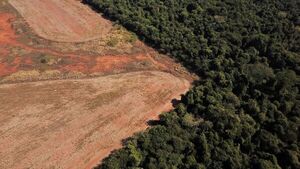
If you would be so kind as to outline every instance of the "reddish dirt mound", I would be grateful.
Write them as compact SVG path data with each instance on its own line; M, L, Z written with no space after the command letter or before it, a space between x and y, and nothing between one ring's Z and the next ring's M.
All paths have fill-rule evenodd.
M143 72L129 73L82 80L61 80L0 85L0 168L90 168L96 165L99 161L105 157L113 150L121 147L121 140L147 127L146 122L151 119L156 118L160 112L167 111L172 108L171 99L180 97L178 96L187 91L190 85L188 81L174 76L167 73L151 71L145 71Z
M86 6L80 4L80 2L75 0L13 0L9 0L9 3L12 4L25 19L33 30L40 36L46 39L55 41L70 42L78 42L85 41L93 39L105 37L112 27L112 24Z

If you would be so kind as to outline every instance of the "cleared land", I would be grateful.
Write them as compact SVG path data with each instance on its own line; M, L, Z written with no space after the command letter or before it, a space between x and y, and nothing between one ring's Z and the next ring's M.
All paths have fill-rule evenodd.
M117 25L109 27L113 24L102 18L78 1L72 0L61 1L55 0L25 0L21 1L13 0L2 0L0 4L0 168L10 168L14 169L25 168L91 168L97 164L113 150L121 147L121 141L146 128L146 121L156 118L158 114L172 108L171 100L182 94L190 87L190 83L195 77L191 76L185 69L168 57L158 53L138 40L134 35ZM107 28L103 30L96 26L99 21ZM83 39L86 40L90 37L97 37L98 39L77 43ZM27 13L36 23L31 24L27 17ZM40 31L49 37L41 38ZM101 32L109 31L103 38ZM86 33L93 28L91 36ZM34 28L34 24L41 24L37 26L39 30ZM61 18L68 21L61 23ZM62 42L57 41L57 37L61 38ZM82 18L82 16L89 16L89 18ZM50 41L53 37L56 41ZM90 25L89 21L95 23Z
M188 81L163 72L147 71L143 72L129 73L82 80L62 80L0 85L0 168L90 168L99 162L99 160L108 155L110 151L121 146L121 140L147 127L146 121L155 118L160 112L167 111L172 108L171 99L180 97L178 96L187 91L190 85Z
M10 4L14 6L25 19L33 30L40 36L46 39L55 41L70 42L79 42L99 38L105 37L112 28L112 24L90 9L86 6L80 4L78 0L22 0L9 0Z
M55 42L43 39L36 35L35 31L31 29L20 14L5 0L0 5L0 84L8 82L34 80L76 78L80 77L106 75L117 73L123 73L132 71L149 70L157 70L171 72L174 74L185 74L184 76L188 78L190 77L179 64L177 64L171 59L166 56L159 54L153 49L148 47L138 40L129 32L118 26L114 26L113 30L109 32L106 38L81 43L63 42ZM71 1L78 5L85 6L78 1ZM109 44L116 41L118 43L112 46ZM43 74L42 77L37 77L38 74ZM55 25L60 29L61 25ZM27 2L32 0L23 0ZM98 34L96 30L95 36Z

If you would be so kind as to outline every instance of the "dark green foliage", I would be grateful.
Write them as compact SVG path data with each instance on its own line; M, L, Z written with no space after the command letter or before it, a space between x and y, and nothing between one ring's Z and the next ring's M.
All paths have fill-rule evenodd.
M198 74L202 79L182 98L181 102L174 111L161 115L159 123L147 131L136 136L126 143L124 148L117 151L107 158L99 168L144 168L155 169L159 168L224 169L230 168L277 169L283 168L290 169L300 168L300 97L299 93L300 53L300 1L294 0L135 0L85 0L90 4L103 12L107 16L117 21L139 35L140 38L161 51L176 58L190 70Z

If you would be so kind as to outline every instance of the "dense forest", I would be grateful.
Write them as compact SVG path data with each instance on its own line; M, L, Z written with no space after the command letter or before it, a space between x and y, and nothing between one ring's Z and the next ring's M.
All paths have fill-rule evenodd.
M174 111L162 114L159 119L150 129L131 138L126 142L123 148L113 153L103 161L102 165L95 168L109 169L114 168L177 169L241 169L245 168L260 169L300 169L300 97L299 93L300 81L300 1L296 0L86 0L86 2L109 17L137 34L140 38L160 51L177 59L187 68L201 77L190 91L184 95Z

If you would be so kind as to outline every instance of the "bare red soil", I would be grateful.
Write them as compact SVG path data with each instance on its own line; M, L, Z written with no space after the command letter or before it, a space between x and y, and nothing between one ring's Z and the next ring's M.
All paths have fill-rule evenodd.
M90 55L82 54L79 52L63 52L50 48L42 47L37 47L24 43L20 39L27 35L21 34L17 34L12 24L16 19L17 16L13 12L9 13L0 11L0 55L0 78L7 76L22 70L37 70L41 71L48 70L60 70L62 73L71 71L80 72L87 74L100 73L105 74L125 72L129 71L146 70L144 69L153 70L172 71L177 67L181 67L177 64L175 64L172 60L166 57L161 57L159 62L153 56L159 55L151 49L143 45L139 42L135 42L138 46L134 47L142 49L140 52L134 52L114 55L114 51L111 51L112 54L100 55ZM52 65L42 64L40 59L44 56L49 56L60 61Z
M42 27L37 31L32 24L46 24L46 22L39 23L37 17L30 18L35 21L25 21L22 17L27 18L28 13L33 14L32 10L41 14L41 18L47 19L45 12L51 16L72 15L78 7L88 11L80 2L73 0L62 1L54 0L40 0L38 3L60 6L68 9L59 9L50 8L46 10L32 9L34 5L28 5L27 2L37 2L32 0L11 1L18 10L18 12L5 0L0 3L0 168L92 168L104 158L113 150L121 147L121 140L130 137L136 132L147 129L146 121L157 118L158 114L172 109L171 100L186 92L190 86L190 82L194 79L185 69L166 56L159 54L139 41L129 42L122 41L115 47L105 45L110 39L99 39L80 43L76 42L82 37L86 40L90 36L84 36L91 28L79 28L82 32L74 30L66 33L65 40L72 37L74 42L54 42L35 35L47 27ZM63 31L63 26L72 29L79 23L66 23L66 25L52 24L48 31ZM89 18L85 18L77 22L89 22L94 20L95 14ZM66 16L51 21L58 22L65 17L76 21L76 17ZM117 34L110 32L110 36L119 38L123 34ZM56 76L45 76L44 72L50 72ZM64 76L74 73L79 73L81 76ZM99 21L105 25L107 21L102 18ZM84 79L79 80L69 79L75 77ZM79 15L90 16L89 12ZM91 33L98 34L97 30ZM52 36L51 33L44 36ZM63 78L67 80L58 80Z
M113 150L121 147L121 140L137 132L147 128L146 122L151 119L155 119L160 112L169 111L172 107L171 100L180 97L180 95L188 90L190 84L187 80L176 77L168 73L149 71L128 73L81 80L60 80L0 85L0 168L41 168L45 169L56 168L91 168L97 164Z

